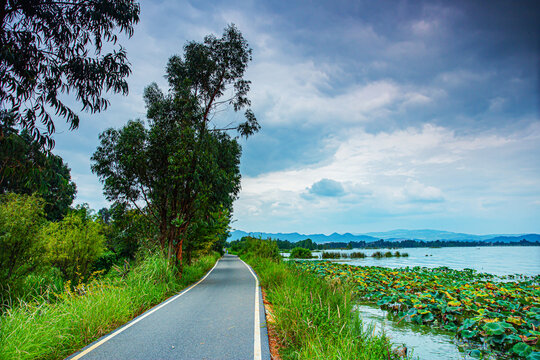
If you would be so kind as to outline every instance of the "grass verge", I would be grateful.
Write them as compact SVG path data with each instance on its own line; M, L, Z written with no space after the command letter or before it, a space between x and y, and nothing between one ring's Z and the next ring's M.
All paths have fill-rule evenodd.
M139 265L122 278L108 278L81 285L72 290L67 287L65 292L59 295L59 300L53 303L35 301L30 303L22 303L17 307L7 311L0 319L0 359L62 359L102 336L106 334L199 279L215 264L220 255L215 254L202 257L189 266L185 266L182 278L177 277L174 270L168 267L165 259L157 254L144 259Z
M401 357L392 351L392 345L386 337L373 334L373 329L364 327L359 317L353 310L354 301L352 290L349 285L339 282L328 282L312 274L302 272L288 264L258 257L247 256L243 257L254 269L260 278L261 286L265 289L268 301L272 303L273 313L275 320L274 325L282 346L280 354L283 359L397 359Z

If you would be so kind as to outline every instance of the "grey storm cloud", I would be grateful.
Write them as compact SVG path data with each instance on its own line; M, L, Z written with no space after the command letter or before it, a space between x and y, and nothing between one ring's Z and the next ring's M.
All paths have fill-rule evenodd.
M314 195L332 197L336 197L344 195L345 191L341 183L337 181L329 179L324 178L317 182L312 185L309 189L309 193Z

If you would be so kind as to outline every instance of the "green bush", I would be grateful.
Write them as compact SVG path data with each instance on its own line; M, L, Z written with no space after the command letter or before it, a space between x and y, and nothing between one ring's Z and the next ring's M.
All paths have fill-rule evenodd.
M322 259L338 259L342 258L342 254L339 252L325 252L323 251L322 255Z
M93 264L92 269L93 273L95 271L103 271L107 272L112 266L118 262L119 258L119 256L115 253L111 251L107 251L100 255Z
M36 196L9 194L0 196L0 301L3 305L12 296L17 296L21 294L24 281L27 276L38 268L42 264L43 245L38 236L39 230L45 220L43 200Z
M310 250L308 249L303 248L299 247L297 247L291 250L290 258L304 259L308 259L312 258L312 254Z
M270 240L271 239L266 240L250 237L245 237L241 239L241 241L236 243L235 248L239 249L238 254L241 255L247 255L250 257L257 257L261 258L270 259L274 261L280 261L281 257L278 246L276 241Z
M87 277L90 273L92 265L104 252L105 236L102 234L103 230L100 222L88 217L84 218L79 213L70 213L62 221L54 223L50 223L42 229L41 234L45 247L47 260L54 266L59 268L67 279L76 282Z

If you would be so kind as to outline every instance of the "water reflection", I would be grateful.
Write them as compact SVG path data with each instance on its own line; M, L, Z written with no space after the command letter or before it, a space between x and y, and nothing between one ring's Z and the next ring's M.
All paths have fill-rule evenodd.
M458 347L454 340L454 334L425 326L416 325L403 321L399 323L388 318L388 313L374 306L362 304L355 307L359 315L362 319L365 326L373 326L375 332L379 333L383 331L391 340L393 344L406 346L413 359L429 360L442 359L454 360L455 359L473 359L464 352L460 352Z

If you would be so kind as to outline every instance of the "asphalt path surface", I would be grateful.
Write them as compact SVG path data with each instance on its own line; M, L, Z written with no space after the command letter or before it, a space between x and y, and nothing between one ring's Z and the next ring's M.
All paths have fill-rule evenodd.
M68 358L73 360L108 359L266 359L270 359L270 356L262 296L255 276L247 265L236 256L224 255L202 281L142 314L122 327L103 337Z

